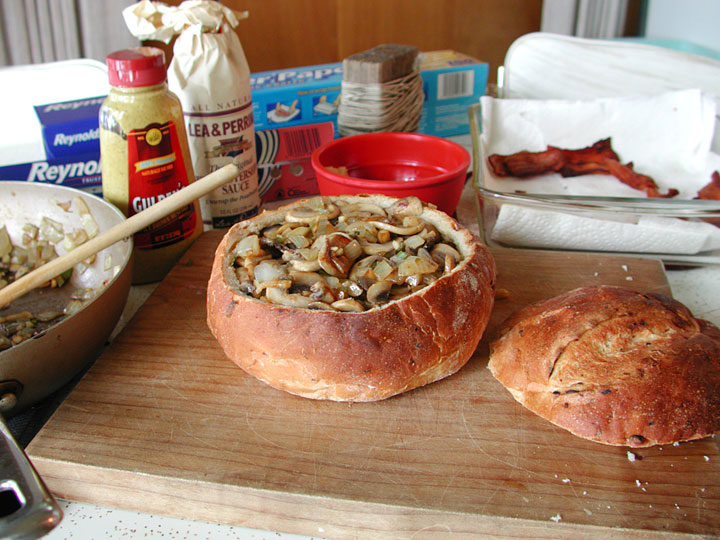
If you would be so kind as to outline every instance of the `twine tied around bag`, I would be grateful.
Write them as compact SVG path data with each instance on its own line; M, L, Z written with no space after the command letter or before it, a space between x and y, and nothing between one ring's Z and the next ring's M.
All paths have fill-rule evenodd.
M385 44L347 58L343 61L343 79L341 85L341 97L338 109L338 129L341 136L373 132L413 132L417 130L424 101L423 82L420 75L418 51L416 47L401 45Z
M341 136L371 132L392 131L413 132L417 130L424 99L422 80L418 70L390 82L373 84L342 81L342 94L338 112L338 126Z

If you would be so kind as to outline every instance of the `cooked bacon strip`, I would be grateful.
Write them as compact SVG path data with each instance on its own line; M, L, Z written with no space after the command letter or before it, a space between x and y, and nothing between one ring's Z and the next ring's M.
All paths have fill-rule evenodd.
M657 185L651 177L637 173L633 169L632 161L625 165L619 162L608 160L606 163L608 167L608 173L614 176L623 183L637 190L645 191L648 197L653 198L670 198L674 197L679 193L677 189L671 188L664 194L660 193Z
M705 186L698 191L698 195L695 199L712 200L720 200L720 172L716 171L711 175L711 181Z
M566 159L561 150L550 147L545 152L534 152L523 151L512 155L504 156L495 153L488 158L491 168L496 176L501 177L513 177L524 178L542 175L560 171L564 164Z
M711 175L711 181L705 186L699 190L696 199L707 200L720 200L720 172L716 171ZM703 220L716 226L720 227L720 218L703 218Z
M493 173L499 177L508 177L527 178L552 173L558 173L565 177L595 174L603 174L615 176L618 180L634 189L645 191L648 197L657 198L669 198L678 194L678 190L670 189L664 194L660 193L657 185L651 177L634 172L632 162L623 165L611 147L611 139L607 138L599 141L588 147L575 150L563 149L551 146L541 152L532 152L524 151L505 156L497 154L490 155L488 160Z

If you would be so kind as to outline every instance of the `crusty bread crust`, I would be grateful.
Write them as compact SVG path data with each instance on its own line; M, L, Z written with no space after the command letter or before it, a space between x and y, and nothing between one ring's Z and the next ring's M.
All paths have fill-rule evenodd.
M642 294L619 287L602 286L580 288L522 309L509 317L502 325L498 337L490 346L489 369L520 403L542 417L580 437L607 444L642 447L703 438L720 430L720 330L709 322L694 318L685 306L667 296L651 293Z
M403 298L365 312L350 313L292 308L262 302L238 291L238 284L229 259L229 251L235 240L249 230L256 232L269 225L282 222L288 210L303 203L298 201L235 225L228 231L216 250L207 294L207 320L209 328L229 358L248 373L276 388L308 398L342 401L371 401L383 399L441 379L458 371L471 357L487 325L494 301L495 263L488 249L454 220L440 211L426 207L421 218L435 225L442 234L453 240L464 258L452 271L423 289ZM387 209L398 199L376 195L334 197L354 202L368 200Z

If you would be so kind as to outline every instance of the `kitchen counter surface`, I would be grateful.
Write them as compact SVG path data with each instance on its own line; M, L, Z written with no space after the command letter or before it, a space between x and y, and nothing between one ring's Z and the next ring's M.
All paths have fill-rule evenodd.
M250 540L275 539L301 539L309 537L272 531L262 531L253 529L172 518L158 515L108 508L90 504L67 501L59 501L64 513L64 519L58 527L46 536L49 540L80 539L172 538L183 539L201 538ZM677 270L667 269L666 274L674 296L688 306L697 315L720 325L720 267L709 267ZM133 288L124 313L113 336L117 334L154 290L155 285L146 285ZM475 216L474 197L470 184L467 185L457 215L459 220L476 232L478 228ZM323 538L323 523L317 523L317 531L313 538ZM458 142L469 145L469 137L460 138Z
M59 501L65 517L58 527L45 537L49 540L125 540L129 538L158 538L184 540L198 539L229 540L300 540L312 538L323 539L323 523L317 523L317 534L312 537L172 518L164 516L109 508L79 502ZM695 313L720 325L720 267L667 271L674 296L689 305ZM126 313L127 318L152 291L153 286L143 286L134 289Z

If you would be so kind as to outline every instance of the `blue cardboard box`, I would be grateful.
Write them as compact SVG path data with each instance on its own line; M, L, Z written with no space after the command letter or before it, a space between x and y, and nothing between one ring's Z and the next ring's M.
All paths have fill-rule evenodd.
M342 62L264 72L251 74L251 83L255 129L260 130L332 121L337 136L337 116L341 93L342 77ZM420 53L420 73L423 80L425 99L418 132L445 137L469 133L470 129L467 111L470 105L478 101L486 92L489 69L488 64L461 53L449 50Z
M325 122L332 121L337 132L337 108L341 91L342 63L327 64L255 73L251 74L251 84L255 129L260 130Z
M33 106L40 123L43 141L44 159L0 166L0 179L7 180L52 183L83 190L100 195L102 191L98 113L105 96Z
M450 50L443 50L422 53L420 69L425 97L419 125L418 132L443 137L466 134L470 132L468 110L471 105L478 102L481 96L486 95L489 70L488 64L475 59L467 55Z
M99 110L106 96L33 106L42 128L44 148L48 159L62 159L72 155L85 154L99 154L100 149L99 140Z

